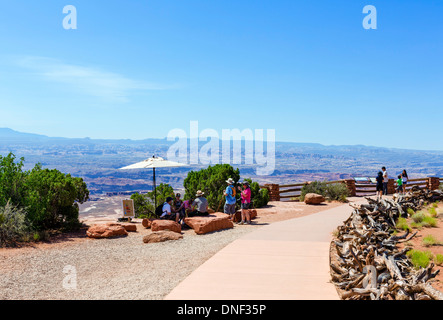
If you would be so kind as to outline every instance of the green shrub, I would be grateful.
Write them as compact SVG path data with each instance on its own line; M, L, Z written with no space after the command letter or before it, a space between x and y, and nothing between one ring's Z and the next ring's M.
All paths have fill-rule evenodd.
M130 199L132 199L134 203L135 217L136 218L150 218L153 216L154 210L155 212L154 206L148 198L146 194L135 193L131 195Z
M399 217L396 224L396 228L399 229L406 231L407 230L411 231L411 227L408 224L406 219L402 217Z
M40 234L37 230L36 232L34 232L33 236L33 240L36 242L40 241Z
M422 244L427 247L439 244L439 243L436 238L432 235L428 235L424 237L422 241Z
M420 211L416 213L411 216L412 220L416 223L422 223L422 222L425 217L424 213Z
M430 216L426 216L422 219L424 220L420 223L425 227L436 227L437 225L437 219Z
M52 228L73 229L77 228L81 225L78 218L79 210L78 204L87 201L89 197L89 192L86 185L81 178L75 178L68 174L64 174L57 170L42 169L41 165L37 164L31 171L22 171L24 158L22 158L16 163L14 154L10 153L7 157L0 157L0 206L4 207L8 202L12 205L18 208L25 208L27 222L29 222L31 228L35 230L43 230Z
M159 186L156 186L155 190L152 191L147 193L147 196L151 201L153 204L156 198L156 202L157 206L165 202L168 197L173 197L171 198L175 199L174 189L168 184L161 183Z
M17 244L17 242L22 241L24 237L27 233L29 229L28 224L26 220L26 213L23 209L15 207L8 202L4 207L0 207L0 247L9 246L13 246Z
M43 230L53 228L62 228L71 229L78 228L80 224L78 219L79 211L78 203L83 203L89 199L89 192L86 185L81 178L75 178L68 174L64 174L55 169L42 169L40 165L36 165L27 175L26 182L26 197L24 203L27 208L29 220L35 230Z
M248 181L250 183L251 195L252 203L255 208L259 208L263 207L267 205L269 201L269 190L265 188L260 188L259 183L255 182L254 181L253 183L251 179L246 178L244 181Z
M304 201L305 195L309 193L313 193L322 195L330 201L335 201L346 202L349 195L349 191L344 183L333 183L329 184L325 182L319 181L315 181L304 185L301 190L300 201Z
M411 216L415 214L415 211L411 208L407 208L407 212L409 216Z
M8 156L4 157L0 156L0 207L5 207L8 202L13 205L18 205L22 203L25 195L25 185L26 173L22 171L23 164L24 158L21 158L20 161L16 162L16 156L9 152Z
M183 185L185 189L185 193L184 198L186 199L195 198L196 191L200 190L205 193L205 197L208 201L209 207L216 210L220 205L221 209L224 202L224 197L223 193L227 186L226 180L232 178L235 182L239 182L240 178L240 173L239 169L234 169L230 164L217 164L213 166L208 166L208 168L197 171L190 171L184 180ZM240 193L236 189L236 198L240 199Z
M433 257L432 253L428 251L421 251L413 249L408 252L407 251L407 256L410 258L414 268L419 269L420 267L425 268L429 265L430 261Z
M412 228L421 230L423 227L422 223L417 223L413 222L410 224L411 228Z
M312 183L306 184L302 187L300 197L300 201L304 201L305 195L309 193L313 193L323 195L325 198L327 194L327 185L325 182L319 181L313 181Z
M347 202L347 198L349 195L349 191L347 187L344 183L335 183L333 184L327 184L326 191L326 198L330 200L330 201L334 201Z
M443 265L443 255L441 254L436 254L435 258L434 259L435 263L440 266Z
M437 218L438 213L437 215L437 211L435 207L430 207L432 208L428 208L428 212L430 215L430 216L435 218L436 216Z
M152 191L145 194L135 193L131 195L131 199L135 201L134 202L135 218L151 218L155 217L155 208L154 203L156 199L157 206L164 203L167 197L171 197L175 199L174 189L168 184L161 184Z
M50 237L49 232L46 230L43 230L39 231L35 231L33 235L33 240L36 242L43 241L47 241Z

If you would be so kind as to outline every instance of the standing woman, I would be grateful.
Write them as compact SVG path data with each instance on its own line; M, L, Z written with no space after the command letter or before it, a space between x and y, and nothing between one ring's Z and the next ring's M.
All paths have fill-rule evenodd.
M240 186L238 187L241 192L241 220L240 224L245 224L243 223L251 224L250 214L249 210L251 203L251 190L249 186L249 182L244 180L243 185L244 189L242 191Z
M402 175L403 188L403 192L405 195L406 191L406 185L408 180L408 176L406 170L403 170L402 174L401 177Z

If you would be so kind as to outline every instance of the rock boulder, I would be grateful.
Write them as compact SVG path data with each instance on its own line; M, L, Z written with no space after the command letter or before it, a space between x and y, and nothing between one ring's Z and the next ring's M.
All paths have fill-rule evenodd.
M148 229L151 228L152 221L156 220L152 218L150 219L144 218L142 221L143 228L144 227Z
M229 216L223 213L217 212L218 213L211 214L207 216L202 217L196 216L198 217L191 217L185 218L184 222L194 230L197 235L205 234L211 232L230 228L234 228L233 222L229 220Z
M167 241L172 240L178 240L183 238L183 235L176 233L178 232L169 231L163 230L165 231L161 231L153 232L143 237L143 242L146 243L154 243Z
M180 224L174 221L170 220L163 220L159 219L157 220L153 220L151 224L151 229L153 232L158 231L167 230L178 233L181 233L181 228Z
M257 216L257 211L255 209L251 209L249 210L250 214L250 218L251 220L256 218ZM237 211L235 215L234 216L234 222L240 222L241 220L241 211Z
M126 223L121 225L124 227L126 231L131 232L136 232L137 230L137 225L135 224L130 223Z
M324 196L317 194L313 193L309 193L305 195L305 199L304 200L305 204L310 204L314 205L323 203L326 200Z
M128 233L125 228L121 225L116 223L108 223L106 224L96 224L91 226L86 232L87 236L91 238L109 238L122 236L126 236Z

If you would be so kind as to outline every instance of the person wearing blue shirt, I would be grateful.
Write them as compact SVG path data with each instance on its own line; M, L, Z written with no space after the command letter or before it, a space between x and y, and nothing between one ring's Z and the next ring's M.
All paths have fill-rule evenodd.
M226 201L224 207L224 213L228 214L231 217L229 218L232 222L234 220L234 216L236 212L236 198L235 196L236 192L234 187L234 183L235 183L232 178L230 178L225 182L229 183L224 193L225 198L226 196Z

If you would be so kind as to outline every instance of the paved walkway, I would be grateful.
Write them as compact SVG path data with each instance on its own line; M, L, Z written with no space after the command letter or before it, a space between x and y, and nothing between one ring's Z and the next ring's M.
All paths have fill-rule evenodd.
M330 281L329 264L329 248L333 230L350 216L352 211L351 207L348 204L303 217L274 223L262 227L233 242L217 253L198 268L167 295L164 299L171 300L334 300L339 299L336 289ZM366 201L361 198L351 198L357 203Z

